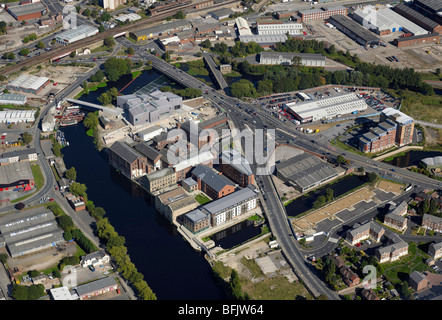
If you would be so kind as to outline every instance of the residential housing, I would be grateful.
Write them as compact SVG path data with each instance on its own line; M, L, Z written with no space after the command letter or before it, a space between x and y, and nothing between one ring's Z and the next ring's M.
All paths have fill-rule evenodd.
M435 216L427 214L424 214L422 220L422 227L426 228L427 229L432 230L436 232L442 232L442 218Z
M194 209L198 207L198 203L193 196L187 193L181 186L172 190L160 194L155 197L155 205L156 209L159 213L164 215L169 221L174 222L177 220L177 217Z
M404 241L394 234L389 236L389 241L387 241L391 244L375 249L375 255L379 262L379 263L390 262L395 261L408 254L408 243Z
M218 199L231 193L235 191L235 186L233 182L232 182L221 174L216 172L212 169L208 167L202 165L198 165L192 170L191 174L192 178L196 181L198 186L198 190L202 191L212 199Z
M257 207L258 191L253 186L249 186L226 196L220 199L212 201L186 214L182 215L183 221L183 225L191 231L195 233L200 231L209 227L216 227L234 219L239 216L244 214Z
M397 206L387 214L385 215L384 220L384 224L388 226L397 230L402 231L406 229L407 227L407 219L403 216L407 213L408 207L408 203L404 201Z
M432 257L434 259L438 259L442 257L442 242L437 242L439 243L431 243L428 250L428 255Z
M417 271L413 271L409 276L409 284L414 290L418 292L424 290L428 288L429 283L427 279L423 273Z
M80 263L82 267L94 266L95 267L99 265L102 265L110 262L110 255L106 254L104 250L100 250L96 251L81 257L81 259Z
M254 175L249 163L238 151L234 149L229 149L231 150L226 150L221 153L219 167L221 172L227 177L242 187L246 187L250 184L254 184Z
M397 125L396 135L395 142L397 146L401 147L408 144L412 143L413 138L414 126L414 119L402 112L390 107L385 109L381 112L380 119L381 122L387 121L389 120Z
M384 234L385 234L385 230L374 222L370 221L362 225L356 224L353 229L348 232L346 238L353 246L363 240L369 239L369 238L377 242L379 242Z

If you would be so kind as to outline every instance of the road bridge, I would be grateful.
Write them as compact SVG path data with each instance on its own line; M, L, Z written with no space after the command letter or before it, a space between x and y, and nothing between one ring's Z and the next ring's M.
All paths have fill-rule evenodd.
M208 66L213 79L217 82L218 87L222 90L228 89L228 85L222 74L216 65L212 55L208 53L203 53L203 57L206 62Z
M123 113L123 109L119 108L112 108L104 106L83 101L71 98L67 98L66 101L71 103L80 105L84 108L94 111L99 110L115 114L115 115L119 115Z

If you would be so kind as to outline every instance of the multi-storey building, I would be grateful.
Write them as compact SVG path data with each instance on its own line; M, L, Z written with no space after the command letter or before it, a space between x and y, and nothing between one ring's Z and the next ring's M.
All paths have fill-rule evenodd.
M299 13L300 17L301 15L302 22L320 20L324 20L329 18L334 15L342 15L346 16L348 12L347 8L343 6L336 6L327 8L324 7L320 9L313 9L301 11Z
M402 203L397 206L394 210L385 215L384 220L384 224L390 227L398 230L401 231L405 230L407 227L407 220L403 215L407 213L408 206L407 202L403 201Z
M434 259L438 259L442 257L442 242L437 242L439 243L434 243L430 244L428 251L428 255L429 255Z
M387 121L380 122L377 127L370 128L370 132L363 134L359 139L359 149L364 152L369 153L375 153L380 151L394 146L395 145L397 125L391 121Z
M131 179L139 178L148 172L147 167L147 160L144 156L134 149L123 142L115 141L109 149L109 161L112 166L116 169L121 171L125 176Z
M426 228L427 229L432 230L436 232L442 232L442 218L435 216L427 214L424 214L423 218L422 219L422 227Z
M220 161L219 165L220 167L220 171L230 179L238 184L243 187L247 186L254 183L254 175L250 167L249 163L238 151L234 149L223 151L220 157Z
M157 211L165 216L170 222L175 222L177 217L180 215L195 209L199 204L194 198L194 197L185 192L183 188L179 187L177 188L166 192L159 195L155 197L155 206Z
M104 9L106 9L115 10L118 6L123 5L126 3L126 0L101 0L101 4Z
M428 280L423 273L416 271L414 271L410 274L409 279L409 284L416 292L426 289L428 286Z
M172 167L168 167L150 173L142 177L140 181L147 191L152 193L166 188L176 183L176 174Z
M385 233L385 230L373 222L368 222L360 226L358 225L347 233L347 241L349 241L353 246L363 240L369 239L370 238L377 242L379 242L382 237Z
M379 248L375 250L375 255L379 261L379 263L390 262L395 261L408 254L408 243L399 238L397 235L393 234L394 235L389 236L389 242L393 242L391 244Z
M397 126L395 142L399 147L412 143L413 134L414 130L414 119L410 117L402 112L392 108L387 108L382 111L380 117L380 121L387 121L387 119L391 120L392 122L396 123Z
M221 174L215 173L212 169L202 165L197 165L192 171L191 175L193 179L197 182L198 186L198 190L202 191L212 199L218 199L231 193L235 191L235 186L233 182L232 182Z

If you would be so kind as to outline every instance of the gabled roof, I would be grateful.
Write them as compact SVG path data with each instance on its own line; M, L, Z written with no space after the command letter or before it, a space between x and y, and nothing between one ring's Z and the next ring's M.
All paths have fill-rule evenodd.
M234 183L229 180L225 176L217 174L211 169L203 165L197 165L193 171L192 172L192 176L195 176L207 185L213 189L217 192L219 192L229 185L234 186Z
M123 142L117 141L115 142L114 142L110 148L111 151L119 156L129 163L132 163L139 158L143 156L134 149L129 146Z
M156 162L162 156L160 152L159 152L154 148L147 144L143 142L143 143L136 144L134 148L152 162Z

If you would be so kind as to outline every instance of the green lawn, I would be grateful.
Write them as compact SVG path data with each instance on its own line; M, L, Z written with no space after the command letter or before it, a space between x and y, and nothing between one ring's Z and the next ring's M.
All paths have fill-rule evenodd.
M201 205L203 205L211 201L208 197L202 194L199 194L195 196L195 200Z
M44 178L40 168L39 165L35 164L33 165L31 165L32 175L33 173L35 185L37 189L37 190L44 186Z

